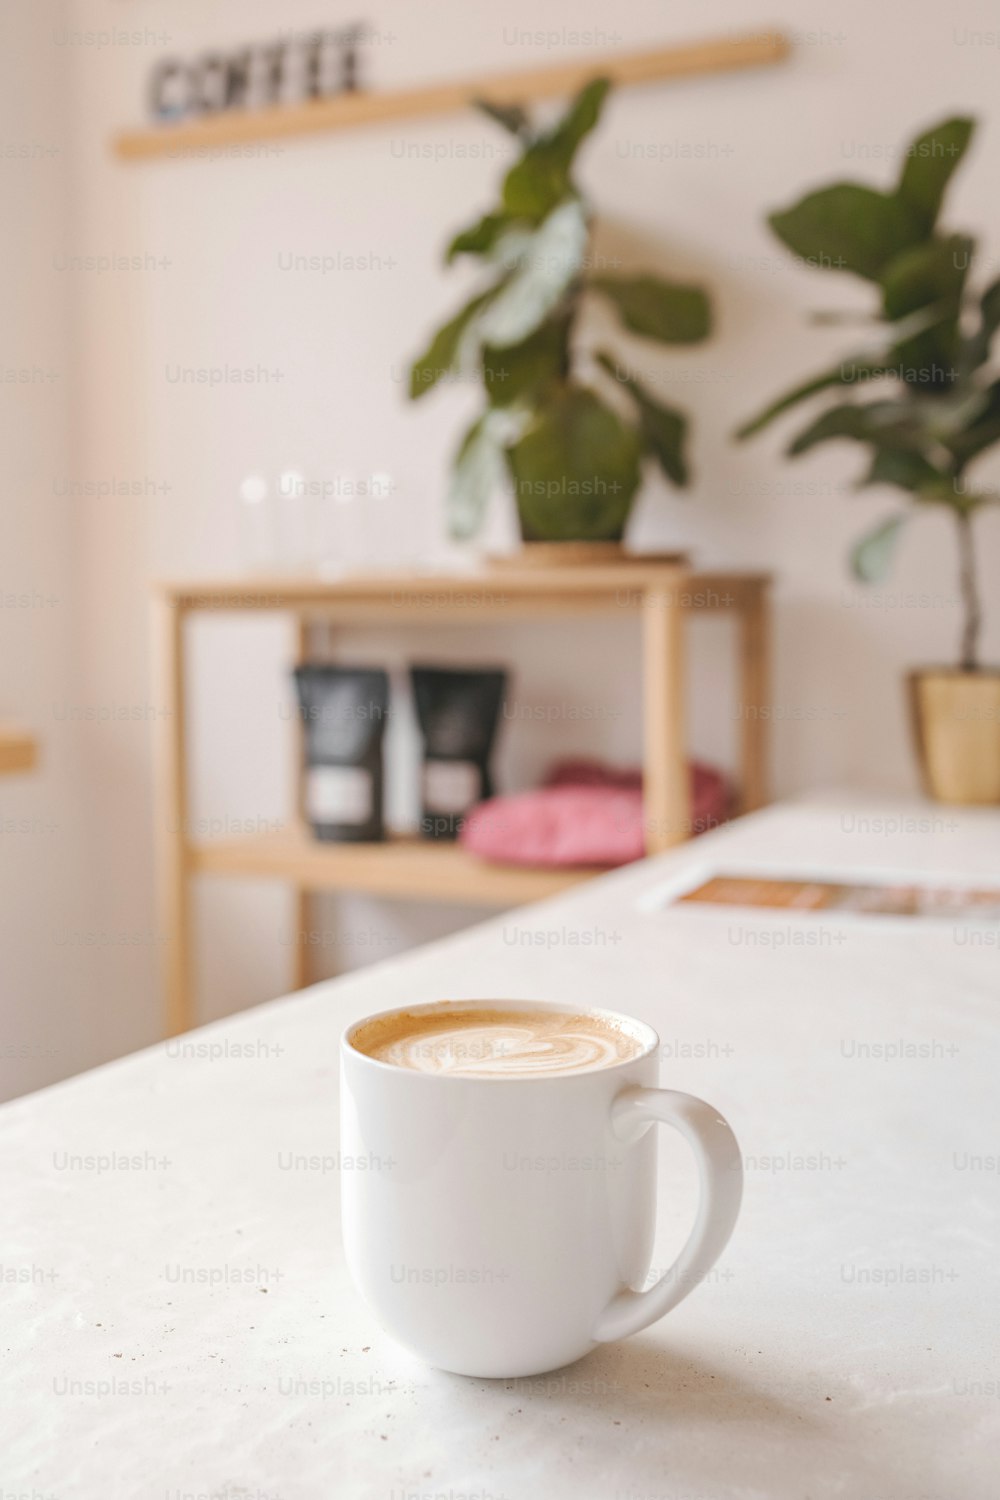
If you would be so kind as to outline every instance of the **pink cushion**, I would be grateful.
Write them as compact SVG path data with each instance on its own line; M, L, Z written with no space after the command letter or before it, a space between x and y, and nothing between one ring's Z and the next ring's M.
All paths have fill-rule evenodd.
M547 787L561 785L617 787L624 789L642 790L642 770L638 768L616 768L597 760L581 757L560 759L551 766L542 785Z
M471 810L460 837L465 847L486 858L514 864L559 866L598 864L622 864L643 857L641 792L599 787L569 786L547 787L537 791L490 799Z
M641 783L641 772L615 770L590 761L558 762L547 779L547 784L537 791L490 799L472 810L460 836L464 846L479 856L501 863L547 866L622 865L645 855ZM728 816L730 793L724 777L712 768L692 763L692 833L717 825Z

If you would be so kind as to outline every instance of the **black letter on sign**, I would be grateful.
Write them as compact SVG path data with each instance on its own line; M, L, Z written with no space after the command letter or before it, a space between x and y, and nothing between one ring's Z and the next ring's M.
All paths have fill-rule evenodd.
M341 89L350 92L358 89L358 65L357 48L363 41L365 32L363 26L355 25L344 30L339 37L341 48Z
M249 83L252 55L249 49L229 57L227 67L226 89L225 108L240 108L248 103Z
M324 35L321 31L309 36L304 43L302 56L303 66L303 86L302 93L305 98L318 98L324 94L323 79L323 57Z
M186 86L187 79L184 64L175 60L166 60L157 64L151 76L149 98L153 117L162 120L180 118L188 112L190 101L189 91Z
M196 101L199 111L207 113L215 112L225 108L227 92L227 62L220 54L206 54L195 63Z
M262 99L264 103L280 103L283 90L286 55L286 45L280 41L260 50L259 54L263 75Z

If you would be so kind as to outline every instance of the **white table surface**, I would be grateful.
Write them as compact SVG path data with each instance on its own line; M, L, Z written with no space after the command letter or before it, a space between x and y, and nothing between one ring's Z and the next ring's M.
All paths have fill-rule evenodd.
M199 1056L160 1046L7 1106L1 1111L4 1399L0 1403L0 1493L84 1500L219 1495L228 1500L311 1500L316 1497L668 1500L994 1500L1000 1489L1000 1371L997 1282L1000 1205L1000 927L972 946L951 923L752 914L715 907L641 911L636 903L665 876L687 865L903 871L1000 881L1000 814L824 799L770 810L676 852L401 958L191 1034ZM486 1383L431 1371L392 1344L356 1297L342 1263L338 1234L337 1039L345 1022L390 1004L459 996L543 997L623 1007L657 1026L665 1048L664 1083L707 1096L732 1120L747 1159L747 1193L738 1232L711 1279L654 1329L546 1378ZM692 1164L663 1134L659 1171L672 1203L660 1220L655 1267L669 1262L693 1203ZM863 1044L922 1044L924 1056L860 1055ZM916 822L901 832L878 826L884 817Z

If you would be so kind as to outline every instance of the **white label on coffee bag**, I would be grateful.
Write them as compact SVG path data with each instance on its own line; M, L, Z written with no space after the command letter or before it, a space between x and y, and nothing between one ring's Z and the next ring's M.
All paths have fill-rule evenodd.
M371 771L363 766L324 765L309 767L306 779L306 809L310 821L320 824L327 823L351 825L361 825L369 821L373 811L373 780Z
M448 816L461 815L480 799L482 791L479 767L474 762L430 760L424 764L423 779L423 804L428 812Z

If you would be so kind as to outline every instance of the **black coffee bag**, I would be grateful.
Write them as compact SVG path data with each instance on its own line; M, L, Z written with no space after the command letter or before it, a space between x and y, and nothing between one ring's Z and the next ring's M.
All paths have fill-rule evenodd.
M385 837L383 818L383 741L389 702L389 678L383 670L325 665L304 665L294 671L305 730L305 811L315 836L321 840L349 842L379 841Z
M489 762L507 678L504 670L453 669L413 666L411 674L417 717L424 741L421 833L426 838L455 839L468 810L493 793Z

